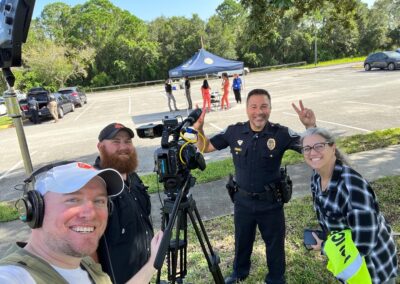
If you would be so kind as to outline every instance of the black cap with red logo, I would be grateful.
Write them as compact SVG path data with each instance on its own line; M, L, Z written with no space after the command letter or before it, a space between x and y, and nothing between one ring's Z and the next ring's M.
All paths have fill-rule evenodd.
M118 132L123 130L127 132L130 136L132 138L134 137L134 133L130 128L126 127L120 123L112 123L108 125L99 133L98 139L101 143L101 141L114 138L115 136Z

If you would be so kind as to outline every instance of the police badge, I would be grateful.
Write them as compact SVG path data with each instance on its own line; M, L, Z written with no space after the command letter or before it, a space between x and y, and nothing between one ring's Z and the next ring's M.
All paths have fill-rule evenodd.
M275 139L271 138L270 137L267 141L267 146L269 150L271 150L275 149L276 145L276 143Z

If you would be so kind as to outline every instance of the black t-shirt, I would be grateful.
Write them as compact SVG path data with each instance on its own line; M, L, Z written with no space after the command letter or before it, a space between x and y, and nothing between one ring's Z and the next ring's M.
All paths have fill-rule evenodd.
M170 84L165 84L165 91L168 93L172 93L172 85Z
M190 82L187 78L185 81L185 87L186 89L190 89Z

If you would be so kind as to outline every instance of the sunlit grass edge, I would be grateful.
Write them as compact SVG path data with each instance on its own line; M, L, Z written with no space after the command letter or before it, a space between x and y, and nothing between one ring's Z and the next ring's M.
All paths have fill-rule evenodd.
M317 62L316 66L314 63L307 64L299 67L297 68L306 69L318 67L328 66L341 64L357 62L362 62L365 60L366 56L362 56L364 57L353 57L347 58L337 59L326 61Z

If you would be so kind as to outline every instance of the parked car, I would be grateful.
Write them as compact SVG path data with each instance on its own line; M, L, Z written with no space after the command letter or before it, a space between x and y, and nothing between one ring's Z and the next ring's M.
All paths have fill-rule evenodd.
M41 92L45 92L49 94L50 92L44 88L42 87L34 87L30 89L29 88L27 95L36 93Z
M20 103L21 109L23 110L24 116L30 119L30 115L28 106L28 102L33 95L39 103L39 118L52 118L51 114L47 106L50 100L50 96L54 96L57 102L58 108L58 114L59 118L63 118L66 113L75 111L75 107L68 97L60 93L50 94L47 90L43 89L41 90L37 89L33 91L28 91L27 98L26 100L21 100Z
M4 98L0 97L0 116L6 115L7 113L7 109L6 107Z
M373 68L387 69L390 70L400 69L400 53L392 51L385 51L383 52L379 52L369 55L364 62L364 67L365 71L369 71Z
M87 103L87 98L85 92L84 92L78 87L65 87L67 88L62 88L58 90L58 92L65 95L69 97L69 98L74 104L76 106L82 107L83 105Z

